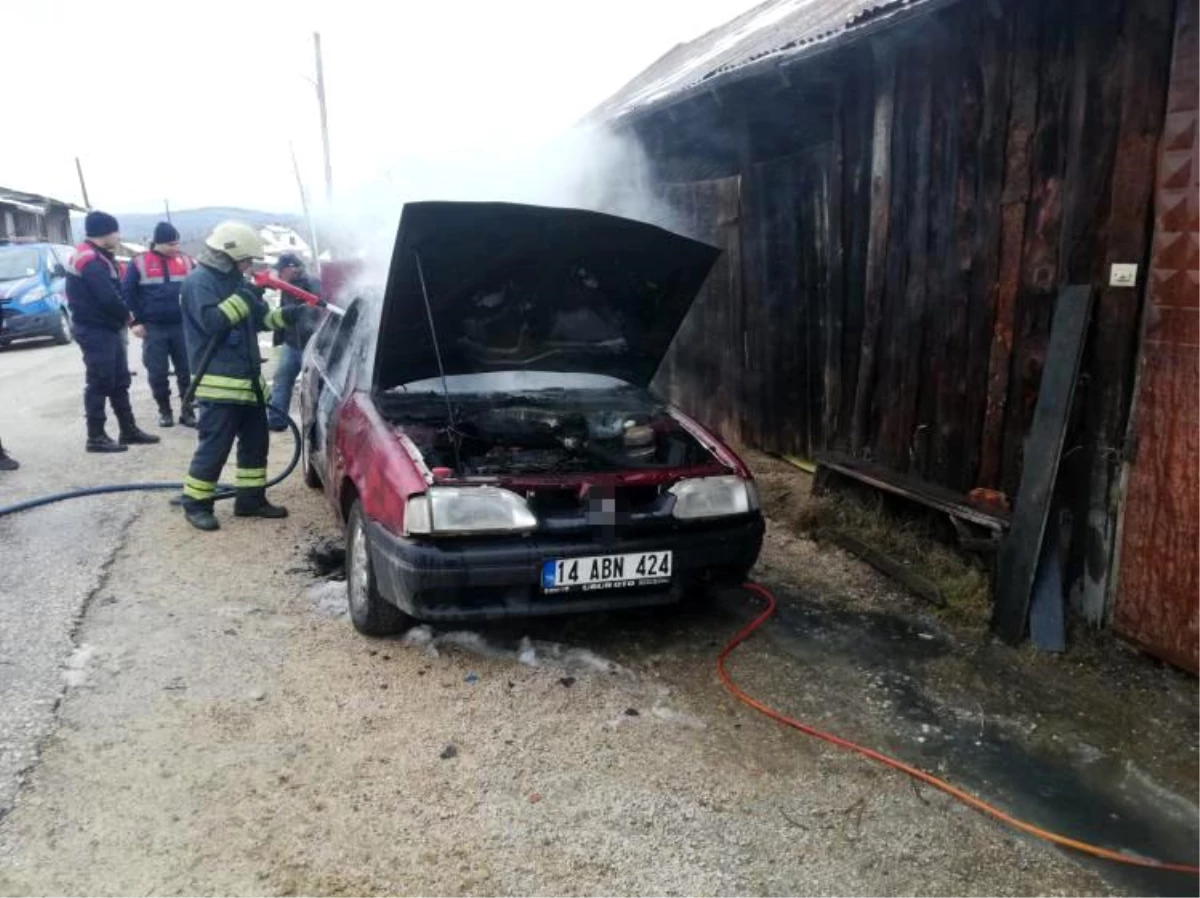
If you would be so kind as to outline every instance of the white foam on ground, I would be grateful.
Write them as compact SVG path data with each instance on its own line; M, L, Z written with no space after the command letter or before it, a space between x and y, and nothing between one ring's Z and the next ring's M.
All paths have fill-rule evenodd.
M308 589L306 595L308 599L319 613L335 618L342 617L348 614L346 583L342 581L322 581L315 584Z
M707 724L702 720L692 715L677 711L665 706L658 705L652 708L651 714L660 720L690 729L697 730L703 730L707 728Z
M456 648L473 655L491 659L506 660L529 667L555 667L577 672L616 673L628 673L620 665L587 649L570 647L559 643L532 639L525 635L514 649L490 641L482 634L476 631L460 630L437 633L428 625L420 625L409 629L401 641L403 645L423 650L427 654L437 657L439 648Z
M65 661L64 670L62 675L64 680L69 687L77 687L83 685L89 678L88 666L95 654L95 649L87 644L80 644Z

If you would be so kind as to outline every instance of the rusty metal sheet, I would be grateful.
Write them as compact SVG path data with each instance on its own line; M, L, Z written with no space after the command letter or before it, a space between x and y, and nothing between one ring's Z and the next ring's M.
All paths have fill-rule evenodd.
M1155 203L1155 230L1148 284L1147 308L1129 442L1130 453L1122 521L1117 594L1113 617L1114 630L1161 658L1196 672L1200 665L1200 509L1200 410L1196 404L1200 388L1200 207L1200 141L1197 136L1200 113L1196 74L1199 59L1195 0L1179 0L1167 120L1162 137Z

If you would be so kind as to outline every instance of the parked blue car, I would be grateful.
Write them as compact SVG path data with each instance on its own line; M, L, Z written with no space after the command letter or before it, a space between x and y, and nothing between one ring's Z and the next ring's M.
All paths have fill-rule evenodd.
M71 324L65 292L66 266L73 251L71 246L47 243L0 243L0 314L2 318L0 329L0 346L5 346L14 340L32 338L49 338L57 344L68 344L72 338Z

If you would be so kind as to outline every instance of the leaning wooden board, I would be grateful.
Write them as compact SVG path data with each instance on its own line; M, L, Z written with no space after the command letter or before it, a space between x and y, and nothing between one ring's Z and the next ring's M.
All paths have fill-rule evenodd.
M1068 423L1093 303L1092 289L1085 285L1071 285L1061 289L1058 296L1032 426L1026 442L1023 469L1010 531L1001 546L992 627L1007 643L1018 643L1025 635L1030 601Z

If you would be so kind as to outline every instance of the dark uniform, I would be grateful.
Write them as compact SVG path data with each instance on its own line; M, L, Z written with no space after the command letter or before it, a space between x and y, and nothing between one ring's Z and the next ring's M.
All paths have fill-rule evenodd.
M296 322L274 336L274 345L279 348L268 412L268 421L272 430L281 431L287 428L287 414L291 401L295 383L300 372L304 349L320 321L321 313L285 291L280 291L280 307L296 307ZM300 272L291 283L296 287L316 296L320 296L320 285L305 273Z
M193 260L182 254L170 256L153 251L134 257L123 278L124 296L135 325L142 324L146 331L143 343L143 362L147 370L150 388L160 411L160 422L166 427L173 423L170 398L169 369L174 366L179 396L184 397L190 383L189 365L183 332L180 296L183 280L195 267ZM189 423L192 419L188 409L184 407L180 423Z
M113 451L117 448L106 435L106 400L111 406L120 428L122 442L158 442L157 438L142 434L136 425L129 397L130 375L122 332L129 320L129 313L121 295L118 265L112 253L88 240L76 247L68 265L66 291L76 341L82 353L86 370L84 402L88 431L88 449L92 451Z
M181 294L184 334L192 371L198 373L201 359L210 340L216 339L216 348L205 371L201 374L194 394L199 405L199 443L184 483L185 510L211 512L218 479L236 438L237 456L235 514L254 515L257 510L269 507L265 499L269 438L257 331L283 329L295 316L294 310L271 309L233 266L225 267L221 257L205 255L184 281Z

